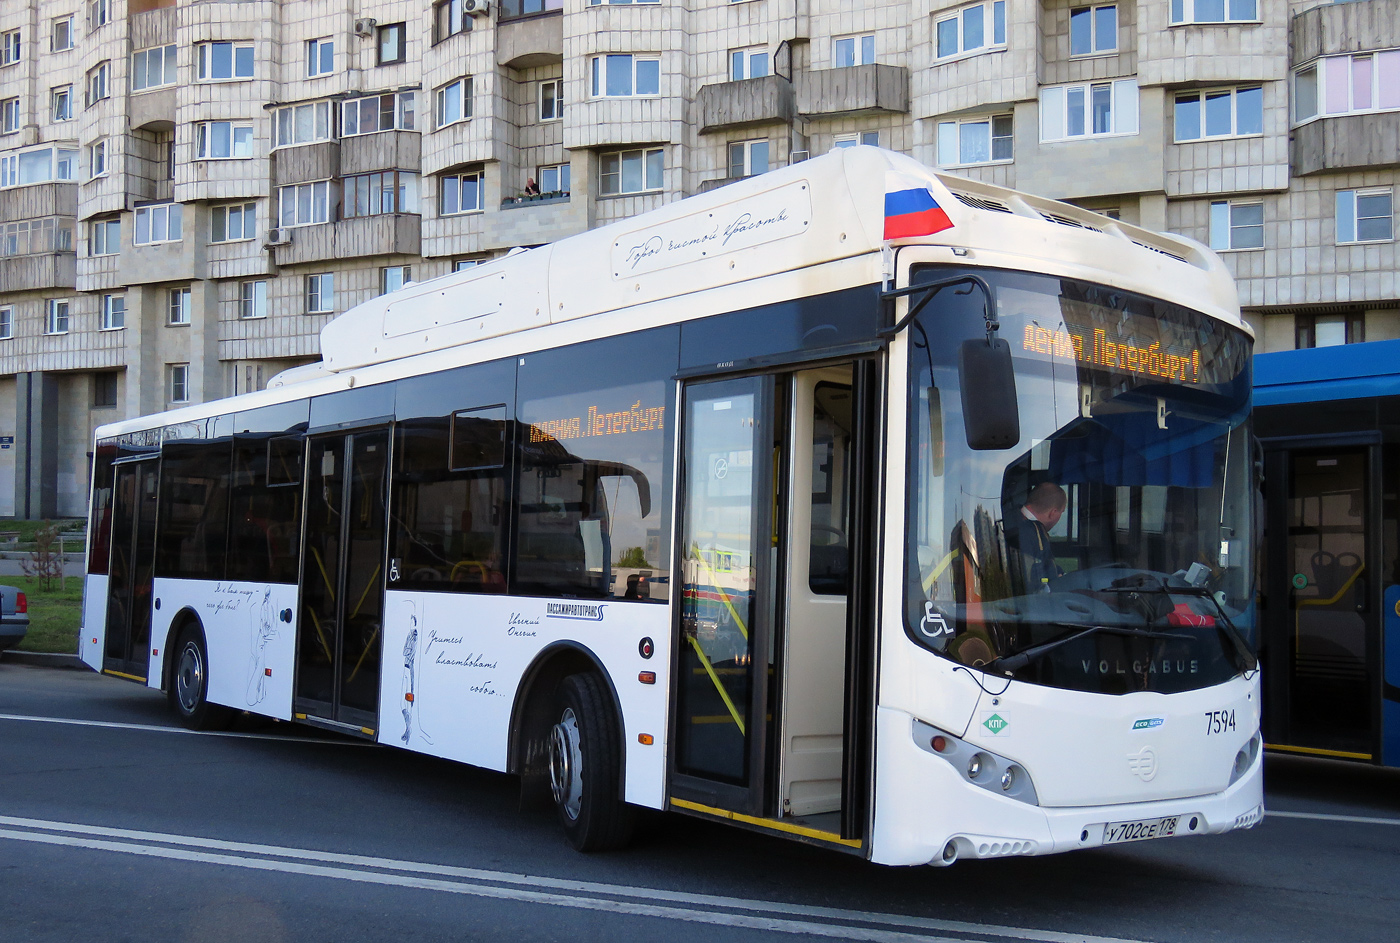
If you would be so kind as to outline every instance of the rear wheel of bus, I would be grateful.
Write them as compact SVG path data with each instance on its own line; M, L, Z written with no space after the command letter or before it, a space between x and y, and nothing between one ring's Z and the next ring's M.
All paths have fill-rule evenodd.
M549 756L551 792L559 819L571 846L580 851L603 851L623 847L631 838L635 815L621 798L621 747L618 721L605 685L598 675L589 673L567 676L560 684L557 697L556 720L550 735Z
M227 708L208 702L208 657L203 635L197 624L189 624L181 632L175 650L175 660L168 690L169 701L181 723L188 728L198 730L217 729L227 724L232 713Z

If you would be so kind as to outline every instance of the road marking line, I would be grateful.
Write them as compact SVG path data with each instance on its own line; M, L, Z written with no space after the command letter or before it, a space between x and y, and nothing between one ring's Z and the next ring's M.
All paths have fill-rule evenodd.
M360 746L378 746L374 743L349 739L299 738L276 734L250 733L223 731L197 731L181 727L84 720L68 718L0 714L0 720L36 722L105 728L233 738L272 740L281 742L314 743Z
M1374 824L1400 826L1400 818L1372 817L1317 813L1290 812L1271 810L1266 810L1266 817L1274 817L1326 821L1333 821L1363 824Z
M542 877L521 874L293 848L0 816L0 825L48 830L44 832L0 829L0 838L315 876L602 911L634 916L652 916L691 922L888 943L918 940L933 940L960 943L963 938L929 934L951 933L1046 943L1135 943L1123 939L802 905ZM816 924L813 919L850 921L839 925ZM863 922L895 929L877 929L854 925ZM696 907L722 908L747 914L700 909ZM603 894L620 900L584 896L580 894Z

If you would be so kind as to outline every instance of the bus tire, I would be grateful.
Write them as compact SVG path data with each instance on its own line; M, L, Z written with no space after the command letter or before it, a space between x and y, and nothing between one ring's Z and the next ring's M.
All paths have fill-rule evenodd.
M218 729L227 724L232 712L227 708L208 702L208 656L203 636L197 625L190 624L181 631L175 650L175 661L172 669L168 695L170 704L183 726L196 730Z
M565 677L558 688L555 724L549 738L549 760L551 793L564 834L575 849L582 852L605 851L623 847L631 838L634 822L633 810L620 798L622 760L617 719L604 683L596 673L582 673Z

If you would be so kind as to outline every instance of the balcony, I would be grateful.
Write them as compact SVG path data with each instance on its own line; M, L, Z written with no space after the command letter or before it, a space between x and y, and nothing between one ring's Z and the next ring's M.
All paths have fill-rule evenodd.
M345 220L329 224L297 227L282 231L290 237L289 243L272 247L274 263L280 266L340 259L396 255L421 255L421 217L417 214L384 214Z
M336 178L341 175L340 164L341 144L335 140L321 143L284 147L273 150L273 185L278 187L295 183Z
M544 244L587 231L590 227L588 200L582 195L575 201L568 192L553 191L535 197L509 198L502 201L499 212L485 214L481 219L481 248L493 249Z
M708 85L699 90L698 100L700 109L700 134L740 128L790 122L796 114L796 96L792 83L777 74L761 77ZM907 106L907 80L905 101Z
M7 292L34 291L53 289L73 289L76 285L76 254L71 251L51 252L0 258L0 283Z
M514 69L522 69L562 62L562 0L506 0L498 6L499 16L496 27L496 60L498 65Z
M1400 47L1400 0L1370 0L1364 3L1339 3L1316 6L1293 17L1290 27L1290 42L1293 66L1300 66L1320 56L1337 55Z
M1370 114L1324 117L1294 128L1291 155L1294 175L1307 176L1313 173L1369 169L1400 166L1400 111Z
M347 137L340 140L339 167L341 175L349 175L393 169L404 169L417 171L421 164L421 149L422 137L418 132L404 131L390 131Z
M824 118L885 112L909 113L910 89L909 74L907 68L876 63L857 66L797 73L795 77L797 110L800 115Z
M18 186L0 190L0 220L8 222L26 219L34 219L52 216L76 217L78 183L66 181L60 181Z

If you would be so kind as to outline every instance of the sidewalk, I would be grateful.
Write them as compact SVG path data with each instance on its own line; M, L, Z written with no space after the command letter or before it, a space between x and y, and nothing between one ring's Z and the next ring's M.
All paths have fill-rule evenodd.
M88 670L86 664L81 661L76 654L47 653L7 650L0 654L0 663L20 664L39 667L70 669L81 669Z

